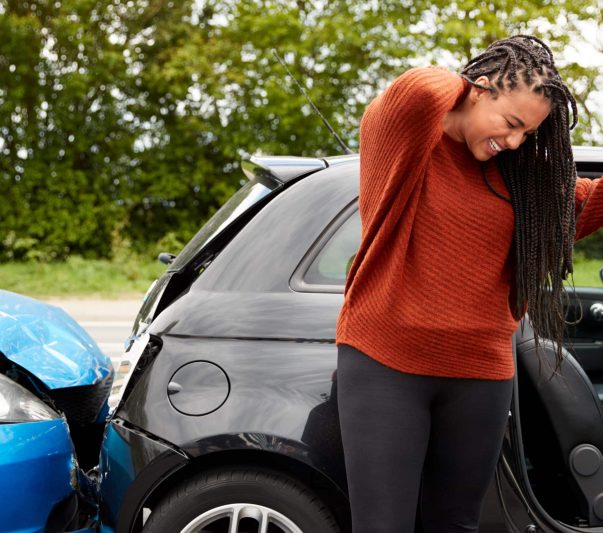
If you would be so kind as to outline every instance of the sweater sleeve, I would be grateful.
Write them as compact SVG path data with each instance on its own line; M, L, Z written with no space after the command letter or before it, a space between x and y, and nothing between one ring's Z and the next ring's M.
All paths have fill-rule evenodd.
M388 246L388 241L395 232L394 228L404 211L412 205L412 196L418 194L432 151L443 134L442 121L446 113L460 101L469 85L462 77L442 67L422 67L411 69L402 74L367 106L360 123L360 168L359 209L361 221L361 241L347 277L344 294L347 294L361 265L371 269L371 261L379 261L379 257L366 258L369 248L375 243L374 249L378 250Z
M586 178L577 178L575 199L576 205L576 241L591 234L603 226L603 176L593 180Z
M359 201L364 231L374 224L378 224L384 214L388 212L393 202L399 200L399 196L409 195L417 180L422 175L431 152L443 133L441 122L444 116L462 96L468 84L458 75L442 67L423 67L410 69L395 79L393 83L370 103L362 118L360 126L360 194Z

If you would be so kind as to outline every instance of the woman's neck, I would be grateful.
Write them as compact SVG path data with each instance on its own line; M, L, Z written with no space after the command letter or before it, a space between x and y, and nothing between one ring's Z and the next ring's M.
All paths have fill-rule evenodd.
M443 130L451 138L459 142L464 142L465 138L463 132L463 122L468 104L469 97L467 95L462 102L453 109L445 114L442 123Z
M442 126L445 133L451 138L459 142L465 141L461 131L460 124L459 124L461 117L457 111L449 111L444 117L442 121Z

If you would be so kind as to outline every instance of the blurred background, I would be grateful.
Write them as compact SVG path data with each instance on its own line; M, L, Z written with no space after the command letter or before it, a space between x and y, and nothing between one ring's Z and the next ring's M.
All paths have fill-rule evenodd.
M270 51L275 47L349 147L357 149L358 123L365 105L396 76L409 67L437 64L456 69L496 39L521 32L535 35L550 43L564 77L579 103L580 121L573 135L574 144L603 145L603 0L457 0L313 1L63 0L0 0L0 287L39 296L70 294L129 295L141 292L164 267L154 260L160 251L176 252L241 184L240 159L249 154L334 155L342 152ZM603 261L603 237L601 233L578 247L578 260Z

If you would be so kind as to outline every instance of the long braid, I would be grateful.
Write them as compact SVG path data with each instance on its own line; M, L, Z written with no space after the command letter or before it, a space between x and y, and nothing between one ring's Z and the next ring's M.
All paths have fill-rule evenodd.
M576 174L569 132L577 123L577 108L575 100L559 75L550 49L543 41L531 36L520 35L495 42L483 53L470 61L460 74L475 85L490 90L496 99L498 91L515 89L521 84L551 100L551 112L533 135L528 137L518 149L503 151L495 158L510 193L515 216L515 268L514 275L515 305L514 314L516 318L521 317L527 305L537 344L541 338L556 341L556 372L560 368L563 358L563 345L567 296L563 282L573 272L572 253L575 236L575 222L574 201ZM487 76L492 84L486 88L473 82L481 76ZM570 108L573 115L571 125L568 117Z

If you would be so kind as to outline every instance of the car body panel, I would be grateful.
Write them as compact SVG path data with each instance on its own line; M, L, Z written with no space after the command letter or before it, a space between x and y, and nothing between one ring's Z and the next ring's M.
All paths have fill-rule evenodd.
M335 343L335 321L343 301L343 294L326 294L283 292L262 293L256 292L239 293L228 291L223 292L195 290L183 296L156 319L148 331L153 334L178 336L256 339L322 342Z
M0 425L0 502L0 522L2 531L19 532L37 532L44 531L49 514L56 505L74 491L73 478L76 468L68 426L64 418L59 418L54 420L25 423Z
M141 506L157 484L186 464L188 459L183 453L176 449L126 426L117 418L108 423L100 456L100 467L103 474L100 507L104 517L101 532L112 533L116 528L120 531L127 531L139 512ZM111 450L111 454L107 454L106 450Z
M221 291L290 292L289 279L291 273L302 259L309 247L319 238L325 227L347 204L354 201L357 196L358 180L358 168L350 164L325 169L292 184L280 193L239 232L193 285L192 290L200 289ZM307 208L316 205L315 209Z
M106 379L112 372L111 360L105 356L87 333L66 313L61 309L30 298L0 289L0 351L4 356L36 376L48 389L60 389L71 387L93 385Z
M160 355L136 385L118 415L136 427L144 426L146 431L177 446L193 457L207 452L209 439L214 436L263 435L287 439L314 447L314 464L323 464L327 476L342 483L343 460L333 461L332 453L341 452L340 435L323 431L323 426L315 424L314 416L329 417L328 423L338 428L334 374L336 366L335 350L332 344L258 340L244 343L233 339L215 340L166 336ZM191 361L201 361L209 359L227 374L232 387L227 399L219 409L203 416L193 416L182 414L173 407L168 399L167 386L176 370ZM212 394L210 383L199 394ZM259 407L251 412L247 407L252 404ZM257 395L258 386L263 391L260 399Z
M574 146L573 149L574 160L578 163L586 163L584 164L594 163L598 165L599 167L602 166L603 158L602 154L603 152L603 148L599 147L587 146Z

